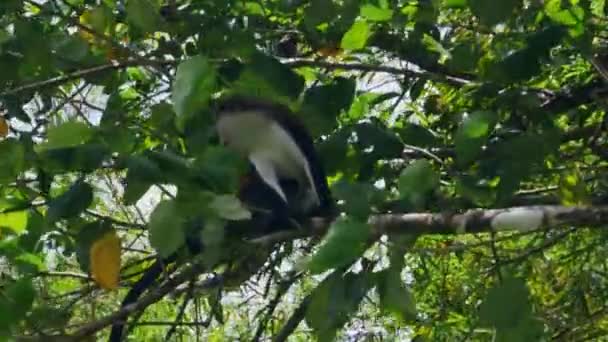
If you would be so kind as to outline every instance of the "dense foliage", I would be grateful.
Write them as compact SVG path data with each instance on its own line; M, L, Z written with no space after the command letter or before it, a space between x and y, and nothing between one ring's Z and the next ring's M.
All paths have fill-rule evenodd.
M168 266L162 280L131 313L130 337L135 341L180 338L198 340L318 339L323 340L474 340L487 341L586 340L608 335L608 237L601 227L606 218L567 217L569 224L558 227L543 219L544 229L494 232L479 226L476 234L462 234L461 226L425 234L425 222L389 235L376 234L367 220L383 213L464 213L468 210L542 205L583 206L604 210L608 204L607 59L608 32L605 0L191 0L1 0L0 5L0 243L1 266L0 331L4 337L107 338L108 325L124 316L112 316L129 287L155 259L182 250L189 222L203 215L205 252ZM243 162L217 144L210 104L220 93L244 93L289 105L313 133L343 216L331 224L327 235L308 232L237 242L224 229L228 221L246 219L248 214L234 195Z

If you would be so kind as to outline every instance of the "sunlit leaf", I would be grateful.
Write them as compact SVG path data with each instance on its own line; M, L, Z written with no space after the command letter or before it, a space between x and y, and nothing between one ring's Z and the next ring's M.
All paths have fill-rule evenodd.
M479 154L482 150L482 148L493 129L496 119L494 113L485 111L479 111L466 116L465 118L459 127L455 137L457 159L460 163L465 164L472 162Z
M341 42L341 48L348 50L357 50L361 49L365 47L368 39L371 34L371 31L366 21L356 21L348 31L343 35Z
M393 11L391 9L378 7L371 4L366 4L361 7L361 16L369 20L376 21L387 21L391 19L393 15Z
M0 227L9 229L15 233L19 234L22 233L27 226L28 218L28 212L25 210L11 211L10 208L4 212L0 211Z

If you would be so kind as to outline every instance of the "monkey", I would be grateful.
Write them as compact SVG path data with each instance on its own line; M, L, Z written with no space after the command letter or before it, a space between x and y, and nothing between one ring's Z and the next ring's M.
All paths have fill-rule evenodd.
M237 196L244 205L252 210L251 220L229 222L226 231L228 235L239 236L251 233L248 227L255 227L254 234L266 234L281 229L293 228L294 224L312 216L324 216L332 214L335 208L323 166L314 146L314 141L306 128L287 106L241 95L234 95L219 99L213 107L216 114L216 129L220 142L238 153L249 161L250 169L241 181ZM135 302L157 279L163 271L163 266L176 260L177 254L163 260L157 260L131 288L123 300L121 308ZM119 342L122 338L124 322L117 322L112 327L109 342ZM194 241L190 240L186 243L192 254L199 253L204 247L199 240Z

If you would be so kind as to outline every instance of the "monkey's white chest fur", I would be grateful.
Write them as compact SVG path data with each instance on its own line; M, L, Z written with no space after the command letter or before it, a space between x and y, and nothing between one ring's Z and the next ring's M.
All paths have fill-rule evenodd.
M251 111L244 111L220 115L217 124L218 133L223 143L246 156L254 166L262 179L272 188L287 202L287 199L279 184L278 178L291 178L296 180L307 189L311 190L310 199L313 203L308 204L318 206L320 202L310 170L309 163L292 136L282 127L278 123L262 113Z

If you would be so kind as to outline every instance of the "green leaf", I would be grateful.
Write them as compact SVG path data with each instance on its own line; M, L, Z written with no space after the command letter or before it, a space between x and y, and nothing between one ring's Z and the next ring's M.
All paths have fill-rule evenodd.
M106 33L107 30L112 24L114 20L112 10L105 5L104 3L89 10L87 10L81 15L80 19L83 24L88 26L98 33Z
M83 38L78 35L73 35L65 37L55 44L55 52L63 59L73 62L79 62L83 60L88 55L89 49L89 45Z
M340 218L333 223L318 250L312 257L309 263L309 269L314 274L318 274L332 268L336 268L348 265L356 260L366 250L368 240L370 236L370 227L365 223L349 218Z
M468 0L443 0L443 6L447 8L464 8L467 6L468 2Z
M560 176L558 194L563 205L586 205L590 204L590 197L586 189L585 181L581 172L577 169L566 171Z
M439 183L439 176L428 160L418 160L409 165L401 172L398 183L401 198L406 200L411 204L417 207L423 206L428 195L438 187Z
M251 218L251 213L245 208L241 202L236 196L232 195L219 195L215 196L209 205L210 208L217 213L219 217L229 220L246 220Z
M366 4L360 7L360 15L368 20L375 21L387 21L391 19L393 15L393 11L389 8L383 8L375 6L371 4Z
M21 278L6 287L0 299L0 331L8 332L9 329L23 319L30 310L33 304L36 294L34 287L30 278Z
M341 42L341 47L346 50L358 50L364 48L366 45L367 41L371 34L371 31L368 25L365 21L360 20L355 22L347 32L343 35Z
M480 19L481 23L488 26L492 26L499 23L507 20L513 13L515 9L521 7L523 1L519 0L505 0L497 1L475 0L469 0L469 5L473 13Z
M340 113L349 109L354 99L356 84L355 80L341 77L339 77L328 84L310 87L306 90L302 106L302 111L306 114L302 118L307 123L307 127L311 128L313 136L318 136L329 132L334 129L337 124L337 118Z
M174 85L172 91L172 99L174 108L177 115L181 117L178 125L181 130L187 120L207 107L212 94L216 86L216 70L208 59L200 55L191 58L179 64Z
M241 177L247 169L248 165L247 161L245 160L234 151L222 146L207 148L202 155L195 162L196 173L207 184L212 185L211 190L221 193L237 192L239 183Z
M478 61L480 57L479 49L477 45L467 42L455 46L450 52L451 57L448 62L451 69L462 72L471 72L475 70Z
M326 23L332 20L337 14L337 7L333 1L319 0L311 0L309 6L305 9L304 14L304 21L306 28L313 32L316 31L321 24Z
M562 0L547 0L544 5L545 13L555 22L562 25L567 26L574 26L580 24L584 19L584 10L579 6L571 6L568 8L562 8Z
M341 181L332 186L332 192L336 199L344 202L341 206L343 211L350 216L362 220L366 220L372 211L372 203L377 195L377 191L371 184Z
M127 171L125 191L123 197L125 204L130 205L134 204L147 192L151 185L161 181L163 179L162 172L158 165L145 156L131 156L127 162L128 171Z
M335 271L325 279L314 290L311 295L305 318L307 323L314 331L318 341L333 341L338 329L342 328L343 326L357 310L361 301L373 285L366 272L361 272L357 274L349 273L342 276L340 271Z
M0 142L0 184L3 184L15 181L15 178L24 170L25 164L25 148L16 139L7 139Z
M494 127L496 120L495 113L484 111L478 111L466 116L457 131L455 137L456 151L456 155L459 163L463 165L470 163L478 156L487 140Z
M36 293L30 278L22 278L8 286L4 292L4 295L1 301L0 306L9 308L12 317L12 321L16 322L22 319L32 307Z
M176 202L172 201L162 201L155 208L150 217L149 224L149 237L152 247L156 249L160 255L164 258L168 257L178 250L185 242L185 234L183 228L184 219L180 212Z
M93 198L93 188L87 183L83 181L77 181L65 192L59 196L54 198L50 201L47 213L47 219L52 222L62 219L75 217L87 209L92 202Z
M238 92L260 97L272 99L286 97L289 99L297 99L304 88L305 82L303 77L295 72L289 67L279 61L275 58L256 51L250 56L248 61L238 80L234 85L234 89Z
M401 320L412 320L416 318L416 305L412 293L406 288L404 283L400 276L399 269L390 268L377 274L377 288L380 298L380 302L382 309L397 315Z
M428 129L422 126L412 123L408 123L398 130L398 134L404 143L420 147L430 147L437 146L439 143L438 137L432 132Z
M90 172L100 167L102 163L111 153L106 146L98 143L91 142L81 145L72 147L60 148L44 149L38 153L42 161L44 161L44 169L49 171L58 173L71 171Z
M599 17L605 17L606 15L605 11L606 5L606 0L591 0L590 9L592 14Z
M156 31L159 27L160 23L159 10L160 8L157 1L151 0L128 0L126 3L126 9L128 21L143 32L150 33Z
M18 211L9 211L4 213L0 213L0 227L9 229L15 233L19 234L23 232L27 226L28 218L28 210L20 210Z
M84 144L90 140L95 133L95 129L83 122L77 121L68 121L57 126L49 127L47 134L47 141L37 146L37 152L42 152L51 149L73 147Z
M488 326L496 328L499 341L537 341L542 339L543 331L543 324L533 316L532 307L530 302L528 289L524 280L518 278L508 277L499 284L490 289L482 303L479 310L480 324L484 326Z

